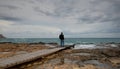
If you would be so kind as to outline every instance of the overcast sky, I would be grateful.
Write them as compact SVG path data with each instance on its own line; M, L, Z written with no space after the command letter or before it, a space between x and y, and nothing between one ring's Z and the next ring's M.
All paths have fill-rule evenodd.
M120 0L0 0L0 34L2 34L6 36L6 37L15 38L38 38L57 38L60 33L60 32L64 32L65 37L69 38L70 37L75 38L79 37L78 38L102 38L120 38Z

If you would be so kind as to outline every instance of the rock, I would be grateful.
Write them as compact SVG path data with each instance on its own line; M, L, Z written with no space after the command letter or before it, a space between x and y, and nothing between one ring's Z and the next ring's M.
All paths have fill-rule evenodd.
M40 42L37 44L46 44L44 42Z
M32 65L32 64L28 64L27 67L33 66Z
M13 42L11 42L0 42L0 44L9 44Z
M63 51L66 53L71 53L73 51L70 49L68 50Z
M0 52L0 58L4 58L9 57L14 55L14 52Z
M86 65L82 66L84 67L79 67L78 65L72 64L73 65L69 64L62 64L64 65L59 65L54 67L54 69L100 69L95 66L90 64Z
M16 55L25 54L29 53L26 51L19 51L14 54Z
M46 43L49 44L54 45L58 45L58 43L52 42L50 43Z
M116 49L111 49L107 50L103 50L102 54L103 54L108 57L119 57L120 55L120 50L116 50L118 49L114 50Z
M39 43L29 43L29 45L31 45L42 44L44 45L46 43L42 42L37 42Z
M24 65L19 68L24 69L25 69L26 66Z
M116 65L120 64L120 58L110 58L109 60L113 65L114 66L118 66Z
M50 64L44 64L42 65L38 65L40 66L33 68L36 69L54 69L54 66Z
M39 62L35 62L34 64L33 62L33 65L37 65L38 63Z
M7 38L1 34L0 33L0 38Z
M62 65L58 65L53 68L55 69L80 69L78 65L72 64L64 64Z
M96 67L96 66L88 64L89 65L84 65L84 67L80 67L79 69L100 69Z

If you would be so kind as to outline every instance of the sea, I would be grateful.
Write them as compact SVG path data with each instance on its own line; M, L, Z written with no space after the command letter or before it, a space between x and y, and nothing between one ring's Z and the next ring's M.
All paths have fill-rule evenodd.
M86 48L96 48L96 45L99 44L105 44L109 43L113 45L110 45L114 47L116 46L112 44L114 44L119 43L120 45L120 38L65 38L64 43L66 45L73 45L74 44L76 49L80 48L79 49L83 48L81 49ZM0 39L0 43L6 42L17 43L38 43L42 42L47 44L48 43L58 43L60 46L60 40L57 38L6 38L4 39Z
M93 44L106 43L120 43L120 38L65 38L64 43L65 41L65 45L78 44ZM19 43L37 43L41 42L48 43L58 43L59 45L60 41L58 38L6 38L4 39L0 39L0 43L5 42Z

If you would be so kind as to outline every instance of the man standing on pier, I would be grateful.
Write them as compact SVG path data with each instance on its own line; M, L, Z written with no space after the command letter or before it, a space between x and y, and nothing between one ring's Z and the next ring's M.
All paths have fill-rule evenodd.
M62 31L60 35L59 34L59 39L62 41L60 43L63 48L64 44L64 35Z

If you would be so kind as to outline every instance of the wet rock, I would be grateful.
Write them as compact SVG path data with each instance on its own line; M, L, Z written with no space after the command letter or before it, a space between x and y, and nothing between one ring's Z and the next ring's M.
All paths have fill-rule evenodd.
M0 42L0 44L8 44L13 42Z
M108 42L110 43L105 43L108 44L117 44L114 42Z
M38 44L44 44L42 45L46 44L43 42L39 42L37 43L30 43L28 44L32 45L35 44L33 45Z
M40 42L37 44L46 44L44 42Z
M58 43L52 42L50 43L46 43L49 44L54 45L58 45Z

